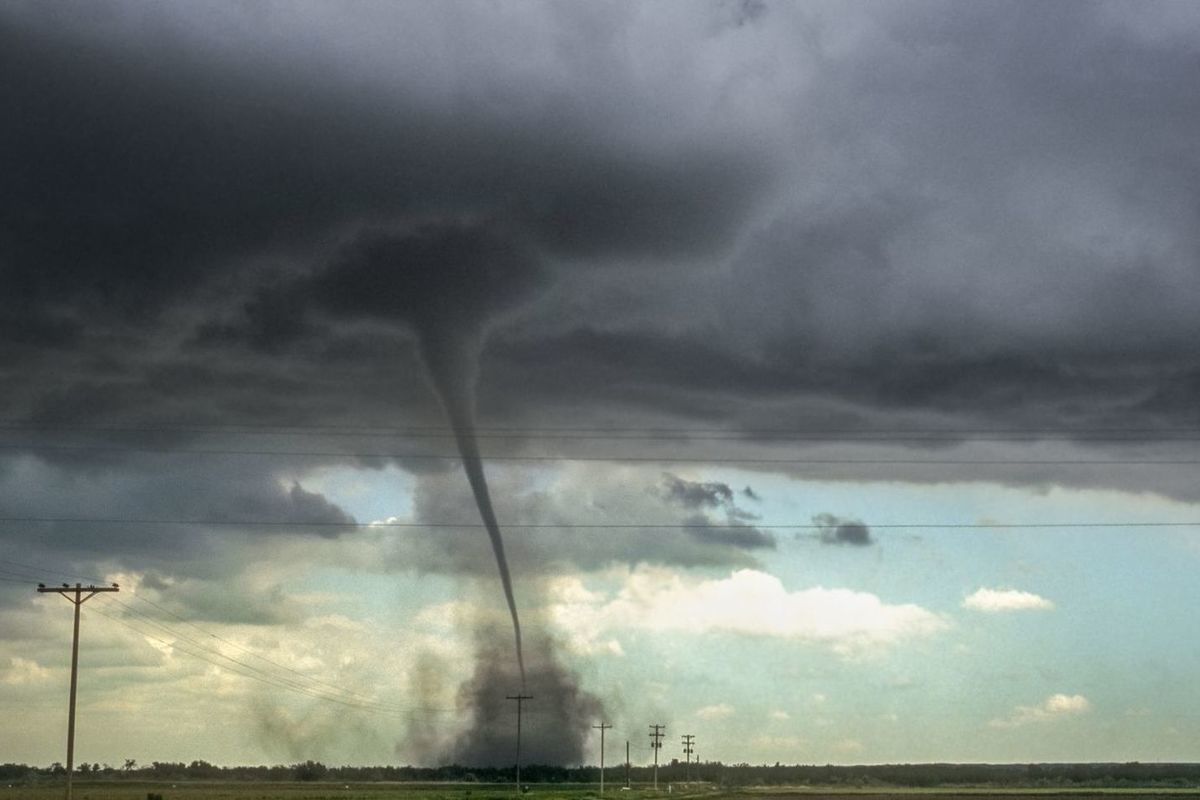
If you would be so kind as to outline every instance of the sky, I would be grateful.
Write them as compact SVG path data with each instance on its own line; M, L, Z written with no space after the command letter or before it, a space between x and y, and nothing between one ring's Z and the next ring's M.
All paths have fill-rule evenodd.
M694 734L699 759L757 763L1192 761L1200 759L1200 642L1194 635L1200 561L1200 361L1194 345L1200 332L1200 6L1192 2L774 2L392 2L14 3L0 8L0 762L64 762L72 606L37 583L120 584L83 604L76 762L511 764L516 706L505 695L525 694L524 760L596 764L603 721L612 764L628 739L634 763L650 762L649 725L666 724L663 758L683 758L680 736ZM521 625L523 676L501 566Z

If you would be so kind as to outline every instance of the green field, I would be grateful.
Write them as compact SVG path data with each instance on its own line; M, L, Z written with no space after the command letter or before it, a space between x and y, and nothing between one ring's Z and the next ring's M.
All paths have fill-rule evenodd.
M162 800L514 800L516 795L511 786L482 784L419 785L388 783L254 783L114 781L93 782L83 781L75 784L74 800L146 800L149 794L161 795ZM945 800L963 796L972 800L1061 797L1077 800L1112 797L1165 798L1200 797L1200 790L1143 789L1102 790L1092 789L1003 790L991 789L852 789L821 787L774 787L720 791L710 786L663 787L661 791L639 788L627 792L618 786L606 787L605 797L620 800L678 800L708 798L723 800L821 800L825 798L852 798L856 800L878 800L899 795L907 800L926 798ZM524 797L530 800L599 800L598 786L532 785ZM64 785L48 783L34 787L0 785L0 800L62 800Z
M197 782L114 781L79 781L74 784L74 800L146 800L148 794L160 794L164 800L514 800L518 796L511 785L479 784L414 785L382 782L362 783L307 782ZM686 792L670 791L664 784L663 791L657 793L649 789L620 790L620 786L606 787L605 798L615 800L681 800L685 798L728 796L706 788ZM533 785L523 796L527 800L599 800L598 787L547 785ZM64 783L48 783L34 787L14 785L10 788L0 785L0 800L63 800Z

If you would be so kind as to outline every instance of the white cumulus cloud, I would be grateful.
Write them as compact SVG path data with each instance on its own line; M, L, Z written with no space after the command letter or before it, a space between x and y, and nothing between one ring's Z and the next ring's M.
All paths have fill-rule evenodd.
M1033 723L1049 722L1058 719L1085 714L1091 710L1091 703L1084 695L1068 695L1059 693L1050 696L1042 704L1035 706L1017 706L1009 717L993 719L989 723L990 727L1002 729L1014 728Z
M551 615L566 629L589 631L592 637L634 628L697 634L730 633L750 636L787 638L825 646L845 657L862 656L909 639L930 636L949 627L944 617L914 604L888 604L873 594L846 589L815 587L790 592L776 576L745 568L720 579L697 579L672 569L645 567L629 572L615 597L581 590L580 578L560 578L552 587Z
M962 603L963 608L990 613L1025 610L1052 610L1055 606L1050 600L1029 592L1011 589L997 589L981 588L965 598Z

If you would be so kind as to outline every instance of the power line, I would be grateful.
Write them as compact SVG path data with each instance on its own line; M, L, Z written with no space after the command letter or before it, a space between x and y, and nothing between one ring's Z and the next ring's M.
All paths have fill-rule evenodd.
M534 463L582 462L595 463L710 464L821 466L1185 466L1200 465L1200 459L1105 459L1059 458L1054 459L844 458L701 456L599 455L522 455L480 454L482 460L493 462ZM181 448L160 446L69 445L0 443L0 451L68 453L133 453L155 455L224 456L310 458L383 459L403 461L461 461L461 455L451 453L355 452L328 450L264 450L213 448Z
M243 672L228 663L223 663L203 655L203 650L198 652L176 641L167 640L146 632L143 628L117 616L104 612L99 609L92 610L116 623L128 628L151 641L173 649L227 671L233 674L275 687L307 696L374 713L390 713L389 709L379 709L326 696L306 692L278 682L264 675Z
M827 426L750 428L724 427L626 426L510 426L481 424L474 427L477 436L498 437L578 435L585 438L622 437L671 438L675 437L730 436L742 437L909 436L1060 436L1073 438L1091 436L1167 436L1200 435L1200 427L1191 426L991 427L833 427ZM338 425L246 423L155 425L107 425L66 422L38 422L0 419L0 430L21 431L54 431L112 433L177 433L249 435L374 436L452 437L455 433L450 425Z
M460 709L433 709L425 707L407 707L381 703L358 693L311 677L259 655L243 647L194 626L203 633L238 649L275 667L283 669L298 676L300 681L259 669L186 636L119 600L114 600L125 608L127 612L177 638L185 641L193 646L227 661L237 664L260 675L268 676L288 687L302 689L309 693L328 694L330 690L355 702L385 710L397 712L415 710L443 713L459 713Z
M0 568L0 576L6 576L12 579L27 583L38 582L41 576L34 577L23 572Z
M400 529L480 529L484 525L479 522L414 521L348 522L289 520L253 520L165 518L16 516L0 518L0 524L100 524L233 527L332 528L362 529L377 528ZM830 526L816 523L764 523L760 524L664 522L614 523L502 523L500 527L510 530L712 530L741 529L780 530L824 530ZM874 529L982 529L1061 529L1184 528L1200 526L1200 521L1140 521L1118 522L1093 521L1073 522L1030 522L1020 523L998 522L966 523L863 523Z
M125 619L94 607L94 611L154 642L173 649L227 671L232 674L304 696L372 713L415 718L414 712L439 713L462 713L461 709L440 709L424 707L407 707L356 701L335 696L264 671L207 647L142 615L138 615L141 625L150 624L176 638L172 640L164 639ZM216 660L208 655L221 659Z
M47 574L95 584L102 584L106 582L102 579L54 570L1 558L0 563L6 564L10 567L15 567L30 576L30 581L41 581ZM17 574L10 570L6 570L12 574Z
M112 599L142 624L152 626L175 638L172 642L156 638L126 621L95 609L99 613L161 643L174 647L215 665L229 668L230 663L251 671L252 676L231 668L237 675L268 680L279 688L299 691L309 696L340 702L339 698L326 696L330 690L353 700L352 706L362 708L369 707L382 712L403 713L414 711L433 713L461 713L461 709L418 706L404 706L380 703L366 696L340 686L314 678L259 654L218 635L205 630L153 601L135 594L134 599L147 604L185 623L208 636L272 666L298 676L299 681L265 671L237 659L177 631L117 598ZM0 568L0 575L19 576L15 578L0 578L6 582L28 584L37 579L16 571ZM181 640L193 648L224 660L225 664L206 658L179 645ZM38 568L0 559L0 564L7 563L33 570ZM53 588L47 591L59 591Z
M280 663L259 654L250 649L204 629L161 605L134 593L133 598L154 608L178 620L211 638L274 667L284 670L312 683L365 701L372 702L370 698L340 686L314 678L286 665ZM436 709L440 711L452 712L457 710ZM128 604L120 603L128 608ZM135 610L130 609L134 613L139 613Z

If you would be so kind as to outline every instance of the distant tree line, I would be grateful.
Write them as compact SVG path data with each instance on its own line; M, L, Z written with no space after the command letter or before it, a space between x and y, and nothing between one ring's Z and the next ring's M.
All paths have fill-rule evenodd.
M1006 787L1029 788L1082 787L1095 788L1200 788L1200 763L977 764L907 764L866 766L800 765L705 762L688 765L674 760L659 767L659 784L684 782L685 778L730 788L753 786L796 785L875 787ZM515 778L513 767L473 767L455 764L436 767L390 766L328 766L312 760L288 765L221 767L202 760L141 764L129 758L120 766L82 763L76 768L78 777L102 781L317 781L356 782L397 781L406 782L511 783ZM569 767L531 764L522 766L523 783L598 783L599 769L593 766ZM11 763L0 764L0 783L25 784L59 780L66 772L61 762L45 767ZM638 785L653 781L652 767L631 767L629 779ZM606 768L606 781L620 784L625 778L624 764Z

